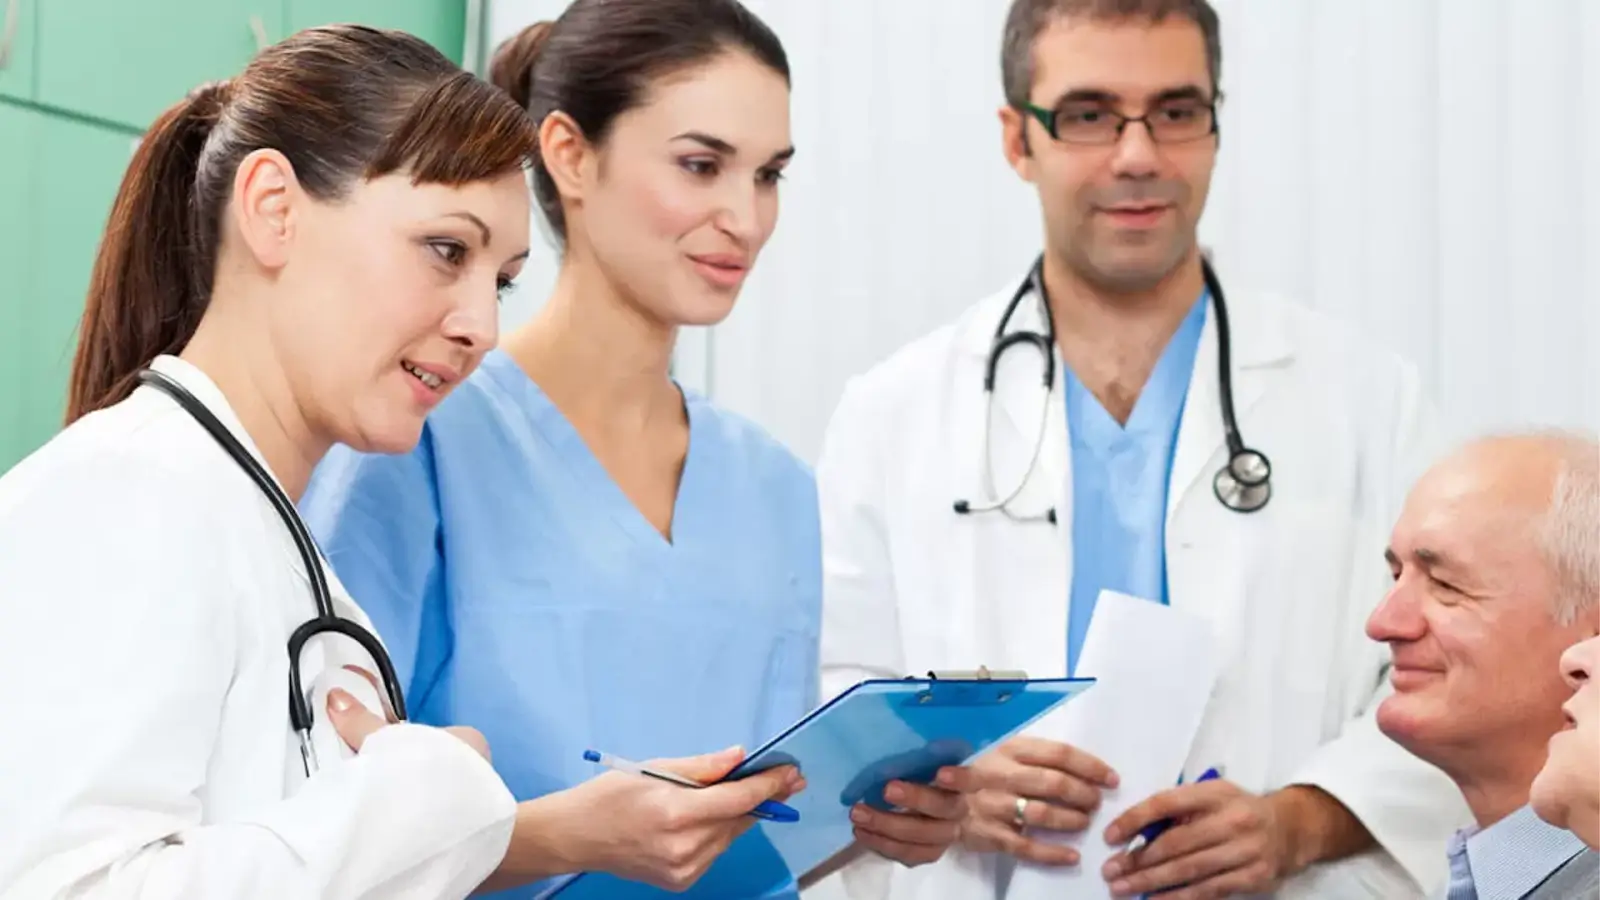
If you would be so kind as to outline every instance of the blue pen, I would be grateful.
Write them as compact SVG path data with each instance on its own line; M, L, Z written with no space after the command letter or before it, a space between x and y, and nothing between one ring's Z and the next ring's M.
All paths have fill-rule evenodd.
M1127 853L1133 853L1139 851L1153 842L1162 834L1176 824L1170 819L1165 819L1149 824L1132 838L1127 847ZM1222 773L1220 768L1210 768L1198 778L1196 784L1220 778Z
M691 788L703 788L707 785L679 775L647 767L642 764L590 749L584 752L583 756L585 760L599 764L609 769L650 777ZM791 823L799 820L799 812L792 807L776 801L768 800L759 804L749 815L769 821Z

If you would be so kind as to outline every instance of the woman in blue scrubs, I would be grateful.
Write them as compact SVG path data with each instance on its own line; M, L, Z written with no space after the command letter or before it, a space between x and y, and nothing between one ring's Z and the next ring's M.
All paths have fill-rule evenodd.
M567 788L596 774L581 755L587 746L637 759L696 755L731 745L753 749L816 705L821 578L818 511L811 471L758 427L677 386L668 368L678 328L722 321L776 224L779 180L791 155L788 65L778 38L734 0L576 0L557 22L536 24L498 50L493 77L541 123L541 147L533 182L544 218L564 250L558 282L538 316L507 338L430 418L417 451L403 457L337 450L320 467L302 506L336 573L363 601L389 645L416 720L469 724L485 732L502 776L520 800ZM856 831L862 846L912 865L933 860L953 839L963 804L956 793L908 787L907 815L873 816ZM761 860L723 858L694 888L698 896L752 896L736 880ZM728 856L761 852L743 841Z

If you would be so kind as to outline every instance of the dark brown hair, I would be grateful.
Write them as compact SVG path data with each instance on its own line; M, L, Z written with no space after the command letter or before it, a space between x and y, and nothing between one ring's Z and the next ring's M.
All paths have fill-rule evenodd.
M1101 20L1138 19L1159 22L1172 15L1195 23L1201 32L1206 46L1209 73L1214 93L1220 88L1222 55L1219 18L1211 4L1205 0L1013 0L1003 32L1001 58L1003 92L1009 106L1020 108L1028 102L1036 69L1033 50L1038 36L1057 17L1076 16Z
M524 168L536 150L536 131L522 109L491 85L460 69L427 43L406 33L349 25L307 29L260 53L236 79L202 86L164 112L144 135L119 188L93 270L69 387L66 422L124 399L136 383L137 372L159 355L179 352L193 336L208 304L216 267L222 217L239 164L249 152L268 147L284 153L305 191L322 201L342 198L355 182L405 171L415 183L466 184Z
M536 125L557 109L571 117L591 144L602 144L615 118L642 102L646 88L655 79L707 61L728 50L744 51L789 81L790 72L786 53L776 34L737 0L576 0L555 21L532 24L495 50L489 77L527 111ZM553 181L537 155L534 160L534 190L545 219L559 238L566 238L564 213Z

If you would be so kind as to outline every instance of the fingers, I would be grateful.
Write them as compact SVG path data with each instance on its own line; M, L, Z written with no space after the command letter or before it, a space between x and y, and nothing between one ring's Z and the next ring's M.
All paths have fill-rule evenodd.
M1119 779L1111 767L1098 758L1075 747L1059 742L1020 736L1007 744L1011 758L1024 765L1050 768L1060 771L1093 784L1109 788L1116 787Z
M1215 780L1185 785L1157 793L1124 811L1105 829L1105 841L1114 844L1125 843L1146 826L1163 820L1195 815L1212 809L1241 793L1240 789L1228 782Z
M1101 793L1099 787L1081 779L1056 770L1036 767L1021 767L1005 782L1011 793L1020 796L1056 802L1068 808L1091 812L1098 808L1101 801Z
M913 814L909 815L886 812L869 808L863 804L859 804L851 810L851 818L857 827L857 833L870 833L901 844L945 847L958 838L959 822L945 819L935 819Z
M490 750L486 737L476 729L465 726L451 726L442 729L461 740L473 749L487 761L492 761Z
M1080 832L1088 828L1090 821L1089 811L1066 808L1048 801L1033 799L1025 806L1024 817L1026 826L1061 832ZM980 817L997 824L1014 823L1016 808L1016 795L998 791L981 791L970 798L969 805Z
M946 766L938 771L934 781L934 786L941 789L964 794L973 792L979 789L979 777L972 767L965 766Z
M1216 900L1260 893L1260 886L1268 877L1264 863L1251 863L1213 876L1198 883L1188 883L1183 888L1159 894L1160 900Z
M1151 868L1171 860L1186 856L1246 836L1218 816L1208 815L1185 822L1167 831L1146 847L1132 854L1120 853L1107 862L1108 869L1115 866L1125 871Z
M330 721L339 735L352 750L359 752L366 739L372 734L389 723L373 713L344 690L336 688L329 691L327 707Z
M1048 866L1070 866L1079 864L1080 856L1076 850L1067 846L1029 839L1009 826L985 820L970 818L965 823L966 830L963 842L969 847L980 852L998 852L1008 854L1022 860Z
M1239 842L1224 842L1193 853L1189 853L1156 865L1111 878L1110 887L1115 896L1134 896L1180 886L1199 887L1202 883L1216 876L1242 867L1256 860L1259 855L1253 847ZM1221 896L1205 893L1201 896Z
M930 844L904 843L876 833L857 829L854 836L860 845L884 857L909 866L917 866L935 862L943 856L948 844Z
M746 815L764 801L797 792L804 786L798 770L791 766L782 766L735 781L716 785L698 793L703 794L706 802L704 808L708 818L731 819Z
M966 815L966 800L961 793L932 787L893 780L885 789L885 799L890 803L904 810L934 819L958 821Z
M652 760L648 765L655 768L697 781L706 783L718 781L735 768L745 758L742 748L735 746L718 752L699 756L677 759Z
M1089 812L1098 808L1101 798L1099 787L1082 779L1055 769L1008 759L997 759L979 772L975 773L972 779L978 788L1002 792L1013 798L1019 796L1051 801L1063 806Z
M352 664L346 664L342 668L361 676L371 684L378 699L384 711L385 716L388 722L393 723L399 722L395 712L391 707L387 693L373 673Z

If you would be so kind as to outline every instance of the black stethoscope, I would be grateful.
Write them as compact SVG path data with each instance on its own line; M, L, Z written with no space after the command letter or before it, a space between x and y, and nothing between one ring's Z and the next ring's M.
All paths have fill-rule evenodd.
M1057 513L1053 505L1044 514L1017 515L1008 506L1021 492L1039 463L1055 378L1055 332L1053 316L1042 279L1042 254L1011 298L998 325L986 363L984 386L986 409L984 456L985 489L992 502L980 505L960 498L953 505L957 515L998 511L1016 520L1057 522ZM991 452L993 396L998 362L1006 350L1019 343L1032 344L1044 360L1043 377L1045 396L1030 462L1016 488L1003 498L995 500ZM1222 505L1241 514L1261 510L1271 498L1271 464L1264 454L1244 444L1236 421L1231 387L1230 332L1223 289L1210 263L1202 256L1202 276L1215 311L1218 352L1221 412L1229 458L1213 479L1214 494ZM1007 333L1007 326L1023 297L1037 291L1046 322L1047 332L1019 331Z
M307 573L318 615L297 628L288 639L289 673L289 712L292 725L299 738L303 764L308 778L319 767L311 739L313 716L309 701L301 686L300 657L305 644L314 636L330 633L342 634L358 643L376 662L383 687L396 719L406 719L404 700L391 660L377 637L357 623L339 617L334 610L331 595L315 544L293 504L259 462L203 403L174 379L152 369L144 369L138 374L139 381L169 395L216 440L268 498L293 536Z

